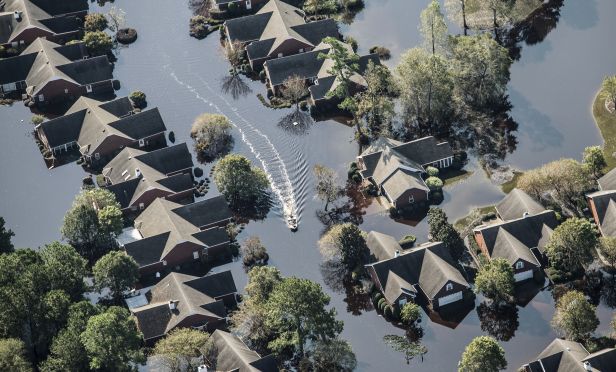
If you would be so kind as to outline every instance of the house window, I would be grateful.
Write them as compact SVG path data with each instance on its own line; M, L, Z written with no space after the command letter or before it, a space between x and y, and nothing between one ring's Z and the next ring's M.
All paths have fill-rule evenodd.
M450 291L453 290L453 284L451 283L447 283L446 287L446 291Z
M167 261L165 260L163 260L162 263L163 266L166 266L167 265Z
M144 203L139 203L139 209L142 210L143 210L145 206L144 207Z
M405 298L401 298L399 301L399 305L400 307L404 306L407 302L407 299Z
M88 93L92 93L92 86L90 85L86 85L86 92Z
M524 263L521 261L517 261L519 262L516 262L515 268L518 269L522 269L524 267Z
M145 141L144 139L140 139L139 142L139 147L144 147L145 145Z
M411 195L409 197L409 203L414 203L414 197L415 196Z
M65 88L64 91L65 94L68 94L69 92L69 90Z
M278 53L278 58L283 57L283 53Z
M95 159L98 160L100 159L100 153L95 153L94 156Z
M193 251L193 257L194 259L198 259L199 258L199 254L196 250L194 253Z
M38 97L39 102L44 102L45 98L44 100L44 95L42 94L41 93Z
M299 53L303 53L304 52L304 48L300 48L299 51Z

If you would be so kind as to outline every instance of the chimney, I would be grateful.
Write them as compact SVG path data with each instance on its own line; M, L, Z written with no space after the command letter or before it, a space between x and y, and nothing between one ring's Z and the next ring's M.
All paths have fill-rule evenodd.
M400 251L398 250L395 251L395 256L393 257L399 257L400 255Z
M588 361L584 361L583 364L584 369L587 371L592 371L592 367L590 362Z
M177 305L179 301L175 300L171 300L170 302L169 300L168 306L169 304L169 309L173 311L177 309Z

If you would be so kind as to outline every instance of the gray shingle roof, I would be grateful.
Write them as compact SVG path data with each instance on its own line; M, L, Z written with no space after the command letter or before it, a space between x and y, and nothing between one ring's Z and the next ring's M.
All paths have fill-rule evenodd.
M610 190L606 191L601 191L586 195L592 199L599 220L598 225L603 235L608 236L616 236L616 190Z
M406 191L414 189L421 190L428 193L429 189L421 177L420 172L413 172L398 168L394 171L381 185L387 195L394 201L401 197Z
M545 208L526 193L520 189L514 188L511 192L504 197L496 206L496 210L501 219L506 220L511 220L523 217L525 213L531 214L531 215L540 213L546 210Z
M203 227L218 223L232 218L232 213L228 206L227 202L223 196L222 195L179 207L173 210L174 213L196 226Z
M598 180L599 188L602 190L616 190L616 168L614 168Z
M592 372L613 372L616 365L616 350L612 348L605 349L595 353L591 354L579 343L560 339L555 339L538 355L536 359L524 367L533 372L584 372L589 371L584 367L584 362L588 362Z
M197 277L173 272L168 275L151 289L149 295L149 304L142 307L131 309L137 320L138 325L146 340L163 335L177 327L187 318L193 316L201 316L215 320L223 319L227 314L223 303L218 297L236 292L234 281L230 271L226 271L216 274L212 274L202 277ZM171 310L169 305L170 300L176 302L176 310Z
M403 251L403 249L395 238L389 235L374 231L370 231L367 236L366 242L369 249L372 254L376 259L378 261L389 259L394 257L397 251L399 253Z
M389 302L394 302L401 294L407 283L413 286L418 285L429 299L434 299L438 292L450 281L468 287L468 283L457 268L445 246L439 242L425 244L412 250L405 251L397 257L382 260L366 266L372 267L379 281L384 286L384 294ZM390 281L389 277L393 273L400 278ZM396 289L387 288L387 285L394 285Z
M491 258L505 258L512 264L519 259L523 259L528 262L534 264L539 264L530 250L537 247L542 253L551 234L558 224L554 211L549 210L523 218L479 227L473 230L481 233Z
M212 335L213 340L217 351L217 370L226 371L251 372L278 372L275 358L270 355L262 358L259 354L252 350L236 336L230 333L220 330L216 330Z

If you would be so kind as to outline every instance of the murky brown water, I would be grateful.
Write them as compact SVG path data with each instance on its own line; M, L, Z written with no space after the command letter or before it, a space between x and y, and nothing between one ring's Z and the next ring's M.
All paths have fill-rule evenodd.
M277 122L290 111L265 109L255 96L266 91L259 82L247 82L253 93L237 100L220 93L221 80L227 73L228 67L218 52L218 41L215 34L200 42L188 36L187 24L190 12L182 1L149 0L116 0L114 4L126 11L128 23L140 32L136 44L120 50L114 74L122 83L121 96L138 89L146 92L150 106L158 106L169 129L175 131L177 142L189 141L189 128L194 117L203 112L222 112L236 123L234 151L244 154L260 165L268 167L282 200L289 202L299 216L299 231L293 234L285 225L282 208L274 208L266 220L249 224L242 236L258 235L270 252L271 262L286 275L297 275L323 283L316 244L323 227L314 214L322 205L314 197L311 169L317 162L333 168L344 178L347 166L357 153L357 145L352 142L353 130L333 121L314 123L303 136L287 132L277 126ZM607 47L616 27L610 18L616 11L616 3L610 0L571 0L562 8L560 22L541 44L522 48L522 58L513 65L510 93L514 107L512 114L520 124L518 150L507 159L520 168L532 167L562 156L578 157L584 146L599 143L600 139L590 114L590 103L603 75L614 73L616 53ZM18 247L35 247L60 237L58 229L84 174L74 163L48 172L29 134L29 111L19 103L11 107L0 107L0 121L5 133L0 138L0 213L17 235L14 240ZM344 337L351 342L358 358L360 371L388 370L453 371L464 346L483 331L475 308L454 330L425 320L423 342L429 350L423 361L415 360L406 366L403 356L388 348L381 339L386 334L403 334L372 311L355 315L347 311L345 296L326 287L345 326ZM367 0L365 8L350 26L341 29L358 40L362 50L378 44L391 48L394 64L402 50L418 45L417 19L427 0ZM554 307L551 293L543 291L518 312L519 325L512 339L504 343L510 370L514 370L545 347L555 336L549 325ZM452 220L465 215L474 207L494 203L502 197L500 189L491 185L480 169L463 182L447 188L443 207ZM374 204L363 215L362 229L379 231L399 237L412 232L423 242L428 231L424 220L414 227L393 221ZM597 312L601 320L600 333L607 333L612 310L602 305ZM219 269L232 269L239 288L245 284L246 278L239 261Z

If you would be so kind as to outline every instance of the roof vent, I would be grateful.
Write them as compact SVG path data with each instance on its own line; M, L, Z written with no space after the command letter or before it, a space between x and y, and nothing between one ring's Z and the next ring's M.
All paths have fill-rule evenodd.
M160 272L156 272L155 276L156 278L160 278L161 275Z
M524 212L522 217L525 218L529 216L530 214L528 212Z
M22 16L22 12L20 11L14 11L14 17L17 21L21 21Z
M208 369L206 365L200 365L199 367L198 365L198 369L197 372L208 372Z
M395 256L393 257L399 257L400 255L400 251L398 250L395 251Z
M590 362L588 361L584 361L583 364L584 369L587 371L592 371L592 367Z
M177 309L177 304L180 302L176 300L170 300L168 306L169 304L169 309L173 311Z
M135 177L138 178L141 176L141 172L140 172L139 168L135 168Z

